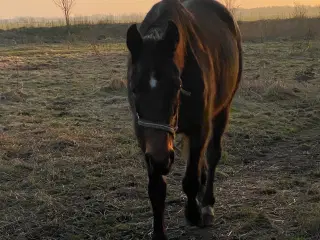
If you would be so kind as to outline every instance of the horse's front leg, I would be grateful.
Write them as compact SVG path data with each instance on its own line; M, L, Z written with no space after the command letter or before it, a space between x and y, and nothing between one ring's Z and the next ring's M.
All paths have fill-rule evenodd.
M200 176L200 172L202 163L201 161L204 144L203 139L200 133L185 138L184 141L185 146L184 147L183 152L187 151L187 166L185 175L183 179L183 190L187 196L187 203L185 207L185 216L188 222L192 225L200 226L202 223L201 211L200 204L197 199L197 196L201 189Z
M165 177L157 174L150 174L149 177L148 192L152 207L153 211L153 240L165 240L167 239L164 224L164 217L165 203L167 187L167 184L165 180Z

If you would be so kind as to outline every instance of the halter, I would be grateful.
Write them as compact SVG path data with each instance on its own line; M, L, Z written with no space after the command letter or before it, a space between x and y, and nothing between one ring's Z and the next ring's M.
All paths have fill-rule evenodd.
M155 123L155 122L150 121L142 119L140 117L138 113L136 113L137 118L138 122L137 120L138 125L142 126L143 127L156 129L171 133L172 135L176 135L175 134L178 129L178 119L176 122L176 126L174 126L174 127L168 124ZM187 96L191 96L191 92L187 91L182 88L181 87L180 93Z
M137 112L138 125L145 127L150 128L156 129L168 132L174 135L175 133L178 129L178 120L175 127L173 127L167 124L162 124L149 121L141 119L138 113Z

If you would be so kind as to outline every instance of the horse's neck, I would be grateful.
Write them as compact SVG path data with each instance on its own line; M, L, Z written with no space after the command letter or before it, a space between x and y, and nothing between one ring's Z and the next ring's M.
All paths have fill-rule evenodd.
M175 53L174 60L178 68L179 68L180 72L182 72L185 65L186 48L186 43L184 39L181 39L178 45Z

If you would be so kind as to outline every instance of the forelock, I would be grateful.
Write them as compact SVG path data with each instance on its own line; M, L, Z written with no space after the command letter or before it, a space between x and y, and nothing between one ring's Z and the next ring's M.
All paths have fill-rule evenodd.
M143 37L143 39L148 41L149 40L160 40L162 38L163 34L163 32L158 28L153 28L152 30L151 28L147 35Z

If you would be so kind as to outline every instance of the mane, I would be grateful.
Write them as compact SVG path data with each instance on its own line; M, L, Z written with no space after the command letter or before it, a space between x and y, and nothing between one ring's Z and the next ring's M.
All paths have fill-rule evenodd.
M146 16L140 27L140 32L144 39L150 39L159 40L163 35L169 20L172 20L178 26L180 37L180 41L177 47L175 58L175 62L182 73L186 63L186 56L191 53L199 66L203 79L204 90L203 95L204 99L205 123L211 124L209 119L211 114L209 112L212 108L212 99L210 99L214 94L216 89L214 79L211 78L215 76L214 71L213 59L211 55L206 53L210 52L209 48L204 44L205 39L193 16L182 4L179 0L163 0L156 4L155 4Z

